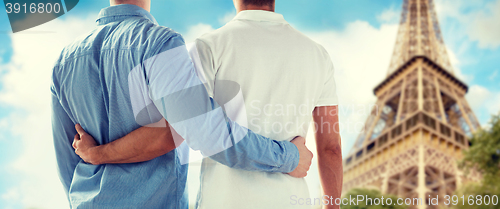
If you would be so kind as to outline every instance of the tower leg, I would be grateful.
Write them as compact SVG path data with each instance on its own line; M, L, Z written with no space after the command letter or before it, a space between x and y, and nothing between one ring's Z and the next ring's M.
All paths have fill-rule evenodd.
M382 176L382 184L381 191L384 195L385 194L388 192L388 184L389 176L389 172L391 168L390 160L385 166L385 171Z
M424 145L420 143L418 151L419 152L418 169L418 186L417 190L418 196L422 201L422 205L415 206L417 207L415 208L421 209L425 209L427 208L426 203L426 199L425 194L426 196L426 192L425 171L425 163L424 159L425 155L424 150ZM422 134L422 132L419 133Z

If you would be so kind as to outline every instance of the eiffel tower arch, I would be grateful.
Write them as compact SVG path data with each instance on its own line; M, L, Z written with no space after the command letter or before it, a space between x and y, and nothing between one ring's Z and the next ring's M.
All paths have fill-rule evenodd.
M462 151L468 149L470 145L468 138L480 125L465 98L469 87L455 76L448 57L435 10L433 0L404 0L400 24L393 55L386 78L374 89L377 101L348 156L344 159L344 178L343 191L361 187L376 187L384 193L394 194L406 198L421 198L423 204L410 208L437 208L443 205L444 195L451 195L463 182L479 180L479 174L475 173L465 176L457 167L457 160L462 158ZM430 205L427 199L439 196L439 206Z

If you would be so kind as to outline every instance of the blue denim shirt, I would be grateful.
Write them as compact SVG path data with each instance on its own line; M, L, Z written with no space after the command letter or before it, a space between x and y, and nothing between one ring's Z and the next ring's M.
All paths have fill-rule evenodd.
M256 134L232 121L226 117L222 107L211 99L196 75L181 36L172 30L158 25L150 13L135 5L119 5L106 8L100 12L95 29L64 48L53 69L51 90L53 111L52 118L53 135L59 174L72 208L188 208L186 181L187 173L187 165L181 158L184 151L178 148L162 156L146 162L127 164L91 165L84 162L74 152L71 143L76 132L73 126L78 123L102 145L122 137L143 125L159 121L164 116L172 127L186 142L191 148L201 151L204 155L232 168L273 172L290 172L297 166L299 157L297 148L289 142L272 140Z

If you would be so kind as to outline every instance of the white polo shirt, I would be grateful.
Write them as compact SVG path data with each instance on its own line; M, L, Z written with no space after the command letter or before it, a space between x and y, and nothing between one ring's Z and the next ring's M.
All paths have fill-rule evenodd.
M194 49L190 51L193 61L200 77L205 81L208 92L219 104L224 104L234 96L234 92L240 92L245 101L227 114L230 118L242 125L246 124L249 129L264 136L277 140L291 140L296 136L306 136L314 107L338 105L333 66L329 56L324 48L290 26L284 19L282 15L272 12L256 10L241 11L234 19L218 30L204 35L196 40ZM233 169L207 158L202 162L198 208L218 209L223 208L310 208L310 206L299 205L299 198L309 198L308 188L304 179L292 177L286 174L239 170Z

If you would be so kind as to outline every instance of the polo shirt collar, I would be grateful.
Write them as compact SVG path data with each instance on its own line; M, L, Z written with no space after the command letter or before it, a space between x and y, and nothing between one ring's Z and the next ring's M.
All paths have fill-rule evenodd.
M134 16L138 16L146 18L157 24L156 20L155 19L149 12L138 6L129 4L122 4L118 5L107 7L101 10L96 21L99 25L107 24L108 23L117 21L121 21L129 17Z
M240 11L235 17L233 20L249 20L253 21L270 22L280 23L284 24L288 24L284 18L281 14L273 12L261 10L243 10L245 11Z

